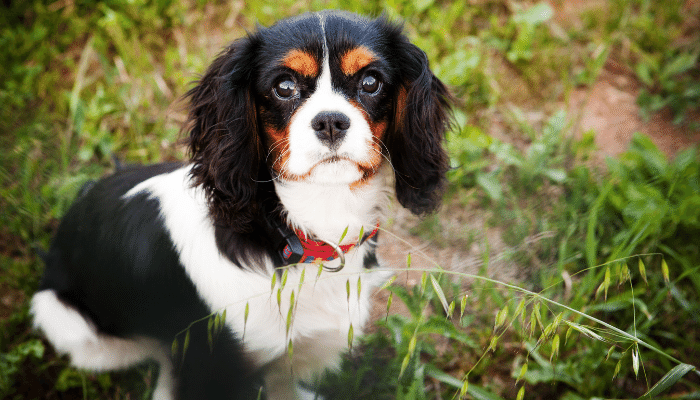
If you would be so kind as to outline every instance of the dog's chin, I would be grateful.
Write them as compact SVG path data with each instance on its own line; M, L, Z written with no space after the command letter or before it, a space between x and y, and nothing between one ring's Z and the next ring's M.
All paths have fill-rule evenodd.
M287 171L287 173L281 175L282 179L287 178L287 180L323 185L349 185L363 178L363 174L358 163L346 157L329 157L319 161L302 171Z
M325 160L315 165L311 170L307 180L310 183L330 185L341 185L350 184L361 179L363 175L357 163L348 159L343 158L339 159L333 159Z

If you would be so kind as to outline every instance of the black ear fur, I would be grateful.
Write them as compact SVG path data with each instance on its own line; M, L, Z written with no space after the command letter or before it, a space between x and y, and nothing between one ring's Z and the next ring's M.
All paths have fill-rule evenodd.
M192 171L193 185L202 187L206 193L211 215L217 225L223 225L241 233L249 231L259 207L256 201L261 163L262 145L258 130L256 106L252 90L256 49L259 42L254 35L234 42L218 56L195 87L186 94L190 104L188 119L189 136L187 142L193 163Z
M449 158L443 146L446 131L450 124L449 112L452 98L446 86L431 72L426 54L403 37L399 42L398 59L404 81L395 98L395 118L387 145L395 172L395 186L397 198L401 205L418 215L435 211L439 206L446 182L445 174L449 166Z

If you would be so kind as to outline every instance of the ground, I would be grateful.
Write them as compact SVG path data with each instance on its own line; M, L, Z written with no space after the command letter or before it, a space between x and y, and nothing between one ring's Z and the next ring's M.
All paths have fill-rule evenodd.
M567 90L551 85L541 85L555 90L540 94L523 78L518 66L505 60L503 49L492 50L495 55L488 53L501 87L512 91L499 99L505 103L494 106L479 104L474 114L488 123L478 125L490 136L524 149L530 144L531 138L509 125L507 110L511 102L521 110L524 121L539 130L554 110L563 109L573 126L566 131L577 138L593 131L596 146L593 161L604 169L606 157L616 157L626 150L635 132L645 133L671 159L683 149L700 143L700 112L690 113L682 124L674 124L669 111L665 110L645 119L637 103L642 86L634 72L611 51L590 85L575 85ZM538 265L530 259L526 267L511 255L535 245L546 248L553 233L544 229L528 232L516 241L504 239L507 222L493 220L493 204L486 201L464 200L461 192L456 195L448 194L440 213L422 220L394 204L379 239L379 259L383 267L405 269L407 254L411 254L411 272L399 272L397 282L410 286L421 283L422 270L439 266L451 271L486 276L505 282L524 282ZM182 93L177 88L196 79L196 71L202 71L232 36L243 33L242 27L250 27L253 13L244 1L235 1L227 5L208 3L183 16L187 22L168 31L167 43L179 54L172 59L189 60L197 65L178 70L178 79L155 73L157 86L171 105L166 111L146 108L147 114L168 115L168 124L178 125L186 119L180 102L176 100ZM24 309L31 294L23 289L36 286L39 276L30 276L37 264L35 246L11 228L0 226L0 252L10 263L6 274L16 274L0 283L0 328L20 333L9 337L10 343L2 343L4 332L0 331L0 359L17 344L33 338ZM553 18L545 24L554 37L572 26L585 31L580 16L583 11L606 7L614 1L594 0L571 1L549 0L548 4L555 10ZM531 5L536 2L469 1L470 7L501 11L494 19L501 18L496 28L485 24L481 27L490 35L488 40L508 38L512 33L502 33L499 29L507 30L509 15L523 5ZM19 377L31 376L51 390L65 364L47 351L41 375L25 370ZM115 86L125 86L135 92L139 90L140 69L119 63L119 56L114 55L118 73L114 80ZM84 36L80 42L69 47L66 58L75 64L73 69L64 66L66 80L72 80L86 41ZM435 27L413 23L409 19L406 26L414 37L444 35ZM86 81L102 79L97 51L87 53L92 64L88 70ZM375 296L374 319L379 320L385 315L388 292L383 290ZM162 158L173 159L174 145L156 135L160 147L154 146L153 153L163 151ZM494 379L504 382L495 387L513 391L509 364ZM116 140L131 141L130 130L139 123L133 122L114 129ZM135 145L136 150L122 143L123 157L137 160L145 150ZM542 191L534 194L543 198L562 195L559 187L545 185ZM56 218L49 218L50 222L39 224L41 233L46 239L56 226ZM65 398L81 398L79 382L70 392L64 392ZM93 154L86 163L108 165L110 161ZM686 10L700 10L700 0L685 0ZM288 13L304 12L305 4L296 1ZM393 301L392 312L407 314L400 301ZM105 110L105 125L122 118ZM473 280L466 279L461 283L467 293ZM700 19L691 15L687 20L699 26ZM453 45L437 41L443 51ZM431 54L439 63L445 54ZM151 103L152 97L140 98L142 103ZM485 253L488 257L488 269L483 269ZM18 167L7 176L21 175ZM135 116L125 112L124 122ZM37 138L35 151L40 153L41 147ZM30 214L20 202L19 211ZM64 2L57 2L52 7L62 8ZM435 9L448 2L435 2ZM51 399L62 395L53 390ZM543 260L542 266L551 265L550 260ZM63 126L56 131L69 131Z

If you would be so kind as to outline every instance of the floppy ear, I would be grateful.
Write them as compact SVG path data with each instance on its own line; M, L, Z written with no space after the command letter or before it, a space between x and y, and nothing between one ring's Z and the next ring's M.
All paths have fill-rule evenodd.
M256 201L262 153L254 97L252 92L254 59L257 42L253 36L236 41L220 54L194 88L189 91L186 96L190 102L188 121L189 136L187 142L193 163L191 174L193 185L202 187L205 191L212 217L218 225L225 225L238 232L248 231L258 206Z
M445 174L449 165L449 159L443 145L446 131L450 124L448 115L452 98L444 84L431 72L426 54L402 37L398 54L400 68L404 80L395 96L394 121L387 145L395 172L395 188L398 202L417 215L433 212L439 206L445 185Z

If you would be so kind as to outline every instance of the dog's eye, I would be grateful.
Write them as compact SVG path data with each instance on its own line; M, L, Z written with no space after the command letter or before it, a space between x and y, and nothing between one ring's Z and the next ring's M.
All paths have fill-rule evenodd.
M274 91L277 96L282 99L288 99L292 97L296 94L297 90L296 84L293 80L289 79L283 79L275 85Z
M381 82L373 75L368 75L363 78L361 85L362 91L368 94L373 94L379 91L381 86Z

